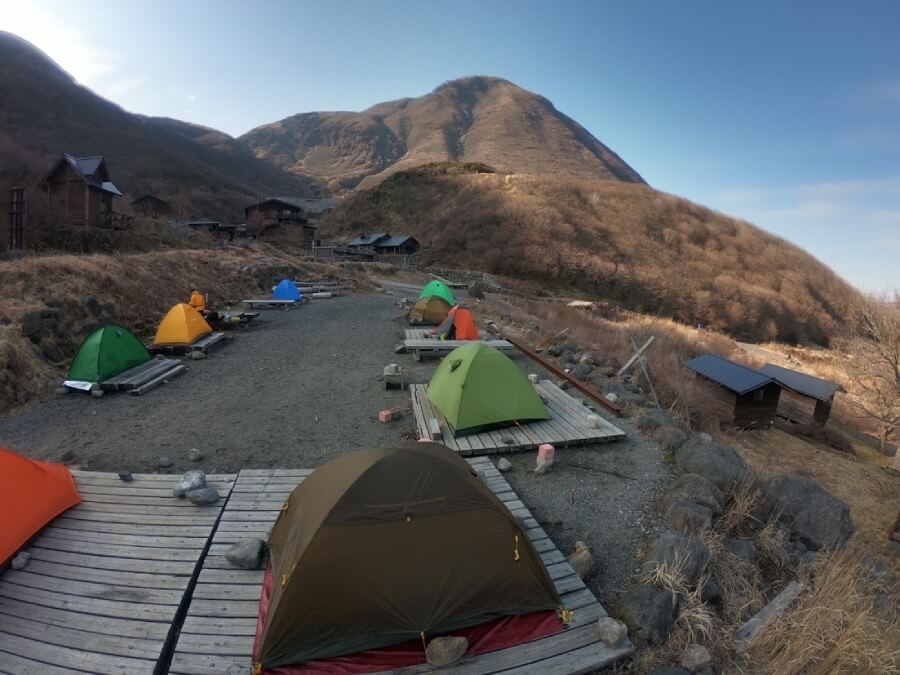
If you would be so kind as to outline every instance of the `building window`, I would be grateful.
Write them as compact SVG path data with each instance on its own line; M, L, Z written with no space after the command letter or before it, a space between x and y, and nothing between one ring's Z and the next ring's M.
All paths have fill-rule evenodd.
M753 402L760 402L765 400L765 389L759 389L753 392Z

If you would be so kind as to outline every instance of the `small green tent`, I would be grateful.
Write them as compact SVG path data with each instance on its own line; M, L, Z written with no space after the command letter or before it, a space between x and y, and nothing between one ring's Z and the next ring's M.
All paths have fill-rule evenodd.
M550 415L534 387L519 367L501 351L483 344L475 343L456 348L442 360L429 384L428 398L444 416L455 434L473 433L490 427L507 426L515 421L549 420Z
M149 361L151 357L139 340L126 328L116 325L107 325L97 330L84 340L70 368L67 379L71 381L97 383L112 377L133 367Z
M457 300L448 286L444 283L436 279L430 281L425 285L420 293L419 298L426 298L432 296L436 296L445 300L451 307L457 304Z

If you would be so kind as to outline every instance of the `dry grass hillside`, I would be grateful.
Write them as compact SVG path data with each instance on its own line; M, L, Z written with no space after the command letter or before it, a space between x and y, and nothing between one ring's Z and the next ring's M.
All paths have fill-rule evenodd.
M4 290L0 307L0 412L29 401L51 390L63 375L82 340L95 328L108 323L117 323L130 329L143 338L151 337L161 317L174 303L186 301L193 287L200 288L206 293L212 307L221 307L224 303L238 301L247 293L258 294L281 278L298 272L315 277L332 277L339 272L335 267L302 261L267 247L192 250L186 249L133 254L55 255L31 256L18 260L0 262L0 285ZM44 327L34 340L23 336L23 318L30 313L40 313Z
M611 150L591 135L586 129L556 109L550 101L502 79L477 76L447 82L425 96L381 103L361 112L315 112L299 114L252 130L238 139L258 156L286 170L314 176L337 188L370 187L392 173L426 163L449 160L488 163L502 170L569 175L642 182L640 176Z
M243 207L254 200L256 194L302 194L311 182L307 177L288 173L257 159L239 143L221 132L180 121L134 115L77 84L68 74L35 47L13 35L0 31L0 208L4 210L10 183L34 186L63 152L78 155L105 155L115 183L127 196L116 205L121 210L129 200L150 192L169 201L184 216L205 214L232 222L243 218Z
M486 271L530 280L556 290L579 289L586 295L605 298L627 309L671 317L692 326L699 322L745 340L827 343L855 290L820 262L797 247L754 226L640 184L559 177L496 174L450 175L425 167L393 175L377 187L348 198L322 223L322 237L341 237L376 231L413 234L423 244L423 261Z

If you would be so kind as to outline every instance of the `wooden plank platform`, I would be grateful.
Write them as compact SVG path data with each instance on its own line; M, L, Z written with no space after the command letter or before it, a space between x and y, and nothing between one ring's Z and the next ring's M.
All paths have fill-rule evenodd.
M184 373L188 369L180 360L158 356L152 360L123 372L99 384L103 391L128 391L134 394L139 395L167 381Z
M598 414L601 427L593 428L588 425L588 416L594 414L579 401L566 393L549 380L541 380L535 387L552 415L550 420L520 424L478 433L455 436L441 413L433 407L427 396L427 384L411 384L410 388L413 410L419 437L440 442L464 456L513 452L534 449L544 443L553 444L556 448L617 440L625 437L625 433Z
M263 571L234 569L224 560L224 554L232 544L245 537L267 537L286 497L312 471L308 470L244 470L239 474L204 564L175 650L170 673L186 675L220 675L234 664L250 669ZM573 621L565 631L514 647L462 659L443 672L466 673L531 672L538 673L582 673L602 668L630 653L633 648L629 641L612 650L600 642L594 625L606 612L487 457L475 457L466 460L483 475L487 484L512 512L523 520L528 535L546 565L566 607L573 611ZM435 668L426 665L402 669L403 673L435 672Z
M22 571L8 569L0 574L0 673L43 675L47 673L154 673L203 552L235 480L235 475L208 476L208 484L217 488L223 497L216 506L195 506L171 496L178 475L135 474L132 482L123 482L113 473L72 471L84 502L60 515L24 548L33 557Z
M281 309L288 310L299 303L294 300L255 299L242 300L242 303L253 309Z
M216 331L191 344L187 349L187 351L200 351L204 353L208 352L210 348L220 343L226 339L226 334L220 331Z
M468 340L441 340L428 335L428 329L406 329L403 344L407 352L413 353L415 360L419 362L424 355L441 356L460 346L475 342L487 345L505 351L516 351L514 346L506 340L480 340L476 341Z

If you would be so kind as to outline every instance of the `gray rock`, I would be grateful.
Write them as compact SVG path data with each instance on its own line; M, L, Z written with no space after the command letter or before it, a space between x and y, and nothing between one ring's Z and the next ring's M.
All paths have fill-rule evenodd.
M59 456L59 461L63 463L69 463L75 461L77 455L71 449L67 449Z
M671 529L684 533L695 532L712 527L713 512L706 506L689 501L679 501L670 505L665 514L665 521Z
M679 667L667 666L659 666L649 671L648 675L691 675L690 671L684 669Z
M131 472L127 471L121 471L123 472L118 472L118 476L121 481L126 482L133 482L133 476Z
M785 475L768 480L762 489L762 506L766 515L770 517L778 515L781 522L790 529L792 538L796 539L810 550L816 551L822 548L830 548L841 547L854 532L849 506L814 481L795 475Z
M204 488L207 486L205 473L198 470L192 470L185 473L176 487L173 492L174 496L180 498L185 496L187 492Z
M238 568L251 570L259 568L264 556L265 547L265 543L262 539L254 538L244 539L234 544L225 554L226 560L233 566Z
M577 379L581 381L587 381L591 373L592 369L591 364L582 362L577 364L571 371L570 374Z
M162 468L168 468L173 465L173 461L167 456L163 456L159 458L158 464Z
M701 592L701 600L708 603L715 602L721 598L721 588L717 580L711 575L706 581Z
M752 540L736 539L727 537L724 541L724 545L727 550L735 556L744 561L750 564L755 564L757 557L757 553L755 545Z
M195 462L200 461L204 458L203 452L196 448L192 448L188 450L188 459Z
M504 457L499 459L497 463L498 470L505 473L512 469L512 463L508 459Z
M547 351L549 355L555 357L560 357L564 350L564 346L560 344L556 344L549 347Z
M638 428L644 431L652 431L661 427L668 426L678 426L679 422L658 408L644 411L638 418L637 422Z
M60 386L55 389L55 394L60 395L67 395L69 392L69 388L65 386Z
M193 360L202 360L206 358L206 354L202 351L198 349L190 351L187 357Z
M659 565L665 564L672 567L680 563L683 576L688 584L695 584L709 560L710 554L706 546L697 536L690 534L682 534L668 530L658 537L651 548L645 562L645 568L652 569Z
M713 437L709 433L703 432L698 432L695 434L697 439L705 443L710 443L713 441Z
M615 647L621 644L627 638L627 627L621 622L609 616L598 619L597 628L599 636L602 642L610 647Z
M617 394L613 392L608 392L610 393L605 394L605 398L611 402L615 404L618 400L618 396Z
M568 561L578 575L582 580L587 579L592 574L594 567L594 561L589 547L581 541L577 541L573 553L569 555Z
M692 644L684 650L679 659L682 666L692 672L696 672L704 670L712 665L712 656L707 648L698 644Z
M92 389L91 392L91 396L94 398L102 398L105 394L104 390L97 388L99 389Z
M666 504L670 505L680 501L688 501L708 507L714 516L722 515L724 505L724 494L712 482L700 475L688 473L681 476L670 488L665 499Z
M688 438L686 433L680 429L672 426L663 426L656 429L650 434L652 438L658 442L662 450L673 452L682 446Z
M744 481L754 480L754 474L749 466L733 448L717 443L703 443L696 439L691 439L675 451L676 462L682 471L698 474L708 479L722 491L727 491L733 489Z
M10 563L11 568L14 570L23 570L28 564L31 558L31 554L25 551L21 551L14 557Z
M187 491L185 494L186 498L193 504L198 505L209 505L217 503L219 499L219 492L213 487L208 486L203 488Z
M676 601L674 594L670 592L661 590L647 584L641 584L628 591L622 598L620 604L620 617L628 627L631 634L641 641L653 644L658 644L665 641L675 621Z
M761 610L738 629L735 635L734 650L739 653L744 652L755 636L763 627L787 608L799 594L804 586L793 580L789 585Z
M469 645L467 638L455 636L436 637L430 641L426 648L426 659L429 664L436 667L445 667L457 661L465 655Z

